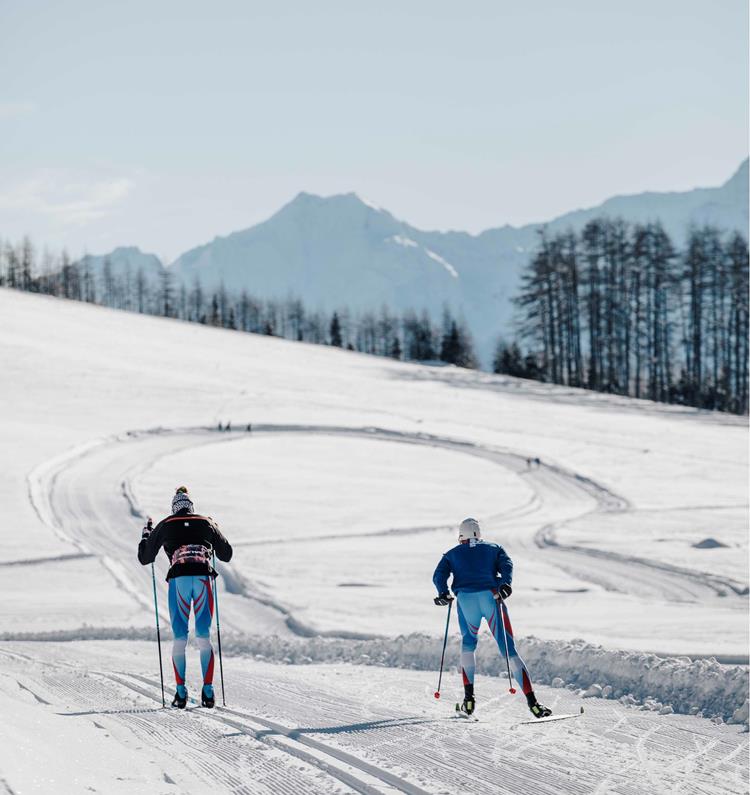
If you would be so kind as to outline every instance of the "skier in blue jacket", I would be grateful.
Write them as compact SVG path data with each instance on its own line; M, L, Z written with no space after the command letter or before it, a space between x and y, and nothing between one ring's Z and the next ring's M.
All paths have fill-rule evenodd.
M516 651L510 619L505 601L511 594L513 563L501 546L483 541L479 524L475 518L467 518L460 525L457 545L444 554L434 572L433 581L439 595L434 599L435 605L446 606L453 600L448 588L448 577L453 576L451 587L457 598L457 609L462 639L461 664L465 696L461 710L471 715L475 708L474 682L475 670L475 652L480 625L483 617L498 645L501 655L506 656L514 676L526 698L530 710L535 717L540 718L551 715L551 710L537 702L526 666Z

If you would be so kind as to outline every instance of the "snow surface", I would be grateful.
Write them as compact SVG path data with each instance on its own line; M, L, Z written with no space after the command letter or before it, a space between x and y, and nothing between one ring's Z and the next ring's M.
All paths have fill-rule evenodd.
M386 240L391 241L397 244L407 248L412 247L419 247L419 244L414 241L413 240L402 235L393 235Z
M479 724L453 719L453 704L459 693L455 683L444 687L442 700L434 700L435 674L363 665L282 665L226 656L226 709L200 710L192 702L184 713L160 709L160 691L153 644L104 642L75 643L15 643L4 646L0 684L10 719L0 723L3 746L21 751L3 761L5 785L18 793L60 791L171 792L314 793L485 793L553 795L587 792L747 792L747 733L697 717L662 714L653 708L640 710L612 701L587 698L583 717L542 726L520 724L529 717L520 697L510 696L500 680L479 676L477 682ZM580 696L570 690L539 688L539 694L558 713L579 711ZM42 767L29 762L38 746L51 747ZM195 671L188 668L188 688L196 690ZM101 769L109 771L106 786L102 784Z
M476 746L486 752L476 775L476 791L529 792L747 792L747 668L715 661L747 660L747 420L447 368L416 366L320 347L116 312L97 307L0 290L0 495L6 520L0 556L6 609L0 617L1 688L8 704L0 761L0 786L15 792L60 790L59 781L71 782L68 791L205 791L217 755L227 769L212 789L237 792L457 791ZM142 518L166 514L171 493L182 482L190 486L198 508L214 516L237 548L234 561L221 569L221 602L230 705L253 715L161 712L153 704L155 660L150 570L134 560ZM467 513L483 520L487 537L506 546L516 565L511 611L516 637L541 695L557 711L576 708L585 692L585 717L544 727L509 728L529 713L504 693L502 665L485 633L479 642L483 723L428 731L418 720L446 714L431 698L445 612L432 606L432 569ZM460 691L455 623L449 646L445 700ZM529 765L555 771L554 780L516 779ZM163 636L167 637L162 560L158 564ZM693 546L708 536L727 546L708 549ZM38 750L50 761L42 770L29 759ZM94 762L79 764L85 748L95 749ZM300 743L308 733L326 749Z
M442 257L429 249L425 249L427 256L442 265L454 278L458 278L459 274L455 267Z

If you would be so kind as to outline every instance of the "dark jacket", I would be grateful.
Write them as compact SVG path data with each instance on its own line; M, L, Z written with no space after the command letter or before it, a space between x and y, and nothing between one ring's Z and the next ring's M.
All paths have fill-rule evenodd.
M160 521L150 534L141 540L138 549L138 559L141 564L146 565L153 562L162 546L170 561L171 566L167 575L167 580L180 576L192 576L203 575L218 576L211 565L212 551L221 561L230 562L233 552L232 547L219 530L217 525L211 518L192 514L185 509Z
M460 543L444 554L434 572L433 581L439 595L448 591L448 577L453 574L452 591L457 594L462 591L471 592L496 589L503 583L510 585L512 581L513 567L512 561L502 547L496 544L480 541Z

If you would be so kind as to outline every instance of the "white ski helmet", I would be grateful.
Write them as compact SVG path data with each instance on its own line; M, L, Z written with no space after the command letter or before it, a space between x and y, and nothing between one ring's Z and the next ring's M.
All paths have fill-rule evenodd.
M471 517L463 520L460 525L458 538L459 542L466 541L473 539L481 539L481 529L477 520Z

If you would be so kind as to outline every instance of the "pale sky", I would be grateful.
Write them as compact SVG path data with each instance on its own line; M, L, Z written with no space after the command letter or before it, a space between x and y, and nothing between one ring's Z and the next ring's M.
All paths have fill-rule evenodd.
M470 3L424 0L333 1L175 0L112 2L1 0L0 5L0 238L15 239L28 232L39 246L102 253L118 245L135 245L171 260L188 248L264 220L302 190L325 195L353 191L420 228L477 231L490 227L539 221L625 193L719 185L728 178L748 154L748 6L746 0L476 0Z

